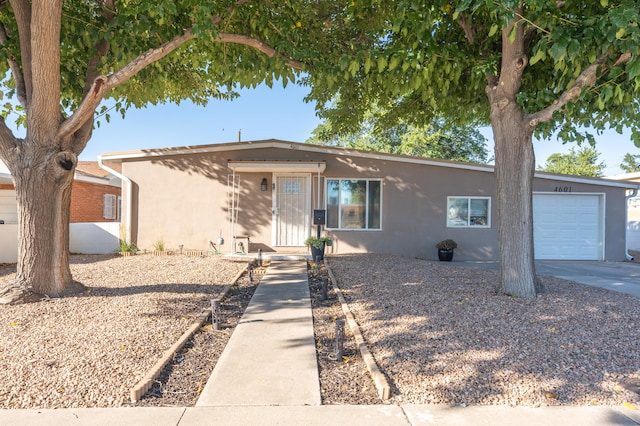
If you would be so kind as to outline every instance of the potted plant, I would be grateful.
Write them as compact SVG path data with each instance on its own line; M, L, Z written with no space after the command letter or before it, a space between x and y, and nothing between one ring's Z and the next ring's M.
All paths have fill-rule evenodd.
M446 239L436 244L436 248L438 249L438 257L440 261L452 261L455 247L457 249L457 244L454 240L450 239Z
M305 244L307 246L311 249L312 259L314 261L319 260L323 260L324 258L325 245L330 247L332 244L332 240L328 237L324 236L319 238L311 236L306 239Z

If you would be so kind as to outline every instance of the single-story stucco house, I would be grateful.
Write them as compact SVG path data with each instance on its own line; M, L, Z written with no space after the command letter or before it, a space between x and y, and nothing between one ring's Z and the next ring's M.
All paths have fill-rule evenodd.
M249 251L307 252L303 241L317 232L314 210L326 210L322 232L333 239L332 253L377 252L431 259L437 259L436 242L450 237L458 243L456 260L496 260L498 256L498 223L493 166L370 152L274 140L257 141L143 150L102 154L99 161L120 164L123 183L123 221L128 237L143 249L151 249L161 240L166 248L207 250L209 242L224 238L223 252L238 251L237 241L250 240ZM625 209L627 192L639 186L634 183L542 173L536 173L534 181L534 207L535 251L537 259L626 260Z

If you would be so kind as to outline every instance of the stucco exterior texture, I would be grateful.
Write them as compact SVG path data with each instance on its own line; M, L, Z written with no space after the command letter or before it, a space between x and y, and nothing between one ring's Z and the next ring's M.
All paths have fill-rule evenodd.
M493 167L442 161L435 161L319 147L308 148L301 144L263 144L239 143L211 151L167 150L158 155L122 156L122 173L131 180L131 186L123 188L123 210L131 208L131 236L140 248L152 249L156 242L162 241L167 248L207 250L209 241L216 242L221 235L229 245L235 236L250 236L250 251L307 252L300 242L292 245L279 236L282 225L278 223L279 205L275 203L277 178L285 175L306 176L310 189L304 196L306 203L294 207L294 220L304 220L304 235L316 235L317 227L311 223L313 209L325 209L327 181L334 179L381 179L380 205L375 207L380 224L378 229L322 229L322 234L333 238L333 246L326 249L331 253L350 253L359 252L390 253L427 259L437 259L436 243L449 237L459 243L455 253L456 260L498 260L498 223ZM561 178L546 176L534 178L534 193L554 193L561 192L598 194L602 200L602 260L625 260L625 188L608 185L605 180L600 186L597 180L567 182ZM481 227L449 227L447 221L448 198L453 196L490 197L488 223ZM313 171L286 173L276 165L293 165L297 162L315 162L326 165L318 183L318 174ZM231 164L238 161L256 163L250 171L233 171ZM236 249L227 245L218 248L224 252L232 252ZM234 198L231 182L235 177L237 188ZM237 212L236 220L230 219Z

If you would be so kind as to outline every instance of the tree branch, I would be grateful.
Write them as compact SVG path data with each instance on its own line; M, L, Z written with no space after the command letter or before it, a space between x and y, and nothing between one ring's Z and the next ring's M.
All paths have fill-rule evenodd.
M24 77L19 63L15 59L15 55L11 54L8 59L8 63L16 85L16 95L21 105L26 108L27 101L25 83ZM6 28L3 24L0 23L0 45L5 45L9 38Z
M567 90L555 101L550 105L542 110L527 117L530 126L533 128L539 123L550 121L554 113L564 107L564 106L578 98L585 87L594 85L597 78L597 70L604 65L607 55L603 55L583 71L578 77L572 87Z
M466 37L470 45L473 45L475 42L476 33L475 29L472 25L471 22L466 19L466 15L461 12L460 17L457 21L460 26L465 34Z
M12 131L7 126L4 118L0 115L0 157L7 163L7 167L12 168L12 158L14 151L18 144L18 139L14 135Z
M163 58L190 40L195 38L190 28L182 34L156 48L148 50L134 59L118 71L108 76L99 76L94 79L82 102L75 112L60 125L56 136L61 139L74 133L89 120L91 119L96 109L109 90L123 83L147 66ZM243 35L223 33L219 33L213 42L238 44L251 47L270 57L280 56L284 58L287 66L297 69L304 69L304 63L280 55L277 51L262 41Z
M100 75L98 67L102 57L106 56L109 50L110 46L107 40L103 38L95 45L96 53L88 62L85 80L85 86L83 92L83 99L88 95L94 82ZM83 151L91 136L94 122L94 114L92 114L80 127L74 134L74 137L70 139L71 146L66 147L78 155ZM101 14L107 24L111 23L115 17L115 7L114 0L103 0L100 2L102 9Z
M60 70L60 43L62 0L39 1L31 13L31 44L32 54L31 58L32 96L28 97L27 114L27 127L31 133L38 132L34 137L50 140L54 137L61 119L60 102L61 91ZM33 125L35 121L38 125Z
M251 47L257 50L271 58L272 57L278 56L285 60L285 63L288 67L300 70L304 69L304 65L302 62L283 56L270 46L260 40L242 35L222 33L219 33L215 41L223 43L230 43L243 45Z
M32 90L32 68L31 33L31 5L29 0L10 0L11 7L15 16L18 28L22 67L21 78L24 90L24 102L23 106L26 108L31 98Z

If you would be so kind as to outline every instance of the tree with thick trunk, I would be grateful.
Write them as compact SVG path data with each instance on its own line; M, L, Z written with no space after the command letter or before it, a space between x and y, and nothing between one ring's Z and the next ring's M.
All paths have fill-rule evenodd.
M233 98L235 87L253 87L263 81L270 85L277 79L285 85L296 78L302 69L311 70L310 63L323 52L340 51L340 41L349 38L348 13L337 3L296 1L274 5L246 0L224 1L199 0L186 2L140 0L131 3L113 0L8 0L0 3L0 68L9 77L4 86L4 95L13 95L18 106L5 104L5 113L23 111L26 137L15 138L2 116L0 120L0 156L12 174L17 196L19 228L19 251L16 278L0 289L0 303L18 303L59 295L75 290L69 265L69 232L70 196L77 159L90 139L97 110L107 97L114 99L116 110L123 114L128 107L188 99L203 105L210 97Z
M355 133L367 110L361 104L374 103L387 106L383 111L391 111L379 120L388 123L398 118L424 124L441 116L452 123L490 124L493 130L499 231L500 292L514 296L531 298L544 291L535 273L533 236L532 185L535 168L533 136L555 136L566 141L594 141L584 128L590 127L598 131L610 127L620 131L625 127L631 129L635 143L640 146L640 21L640 4L637 0L603 1L586 3L542 0L499 2L476 0L448 1L408 0L386 3L376 12L386 17L381 25L366 23L362 31L377 32L380 41L375 47L355 57L344 57L339 64L344 73L336 89L316 84L311 96L327 100L321 116L331 121L334 135Z

